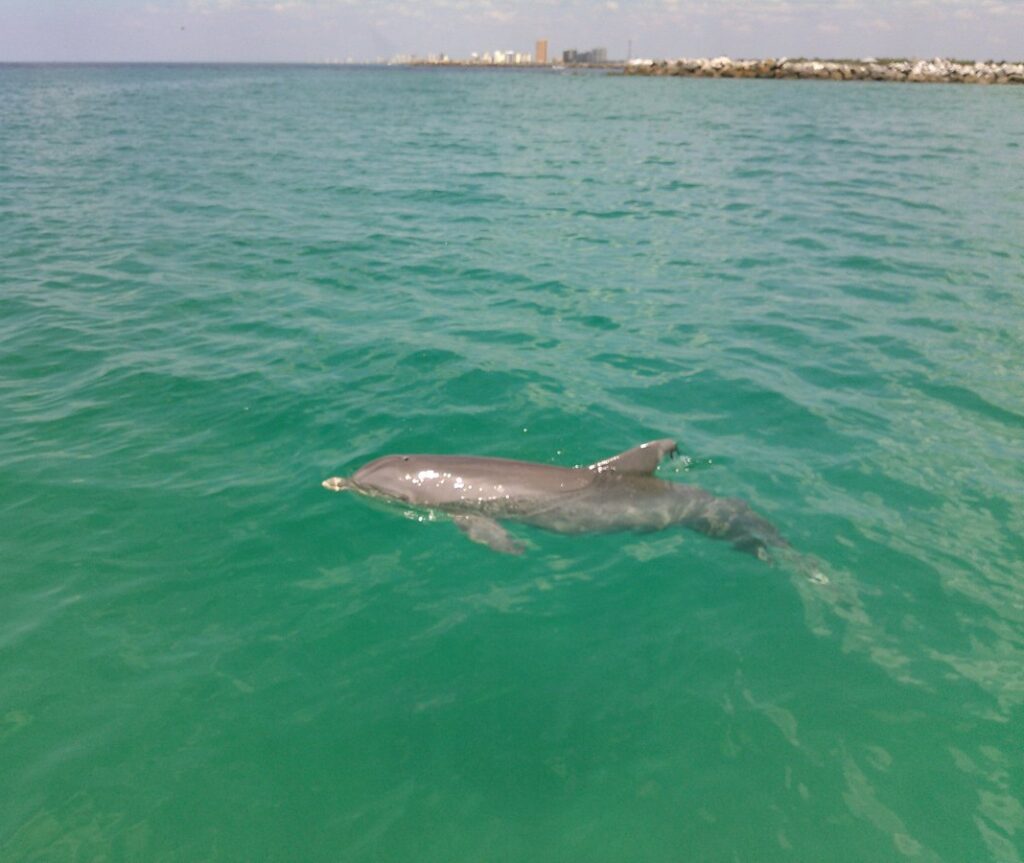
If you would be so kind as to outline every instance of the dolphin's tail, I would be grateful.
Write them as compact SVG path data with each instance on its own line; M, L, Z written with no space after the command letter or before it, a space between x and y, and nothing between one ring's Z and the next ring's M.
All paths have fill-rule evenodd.
M827 584L831 581L826 573L827 566L825 562L813 555L798 552L790 546L773 549L768 556L767 560L774 565L779 566L805 578L812 583L822 585Z
M758 558L769 563L773 557L773 548L788 548L790 544L779 535L775 542L758 535L746 533L733 540L732 544L735 549Z
M742 517L734 520L732 527L734 532L730 534L734 548L748 553L773 566L780 566L804 577L815 584L828 584L829 579L825 572L826 566L824 562L812 555L800 553L783 537L773 525L747 508Z
M698 517L685 520L687 526L713 537L730 541L734 548L770 563L775 549L789 549L790 545L773 524L755 512L745 501L735 498L717 498L705 506Z

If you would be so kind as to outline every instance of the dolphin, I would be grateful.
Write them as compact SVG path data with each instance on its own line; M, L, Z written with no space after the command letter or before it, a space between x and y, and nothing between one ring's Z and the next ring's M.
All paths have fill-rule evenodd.
M349 477L330 477L321 484L331 491L350 490L369 497L448 514L469 539L502 553L521 554L525 545L511 536L499 521L515 521L563 534L657 531L676 524L731 543L735 548L769 562L771 547L784 549L790 546L776 528L739 499L718 497L696 486L657 479L653 474L663 459L678 452L674 439L653 440L590 465L570 468L500 458L438 455L388 455L369 462Z

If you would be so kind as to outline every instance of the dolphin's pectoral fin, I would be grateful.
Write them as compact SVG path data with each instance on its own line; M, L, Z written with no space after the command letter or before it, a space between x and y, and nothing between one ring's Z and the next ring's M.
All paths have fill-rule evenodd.
M662 439L645 443L612 457L590 465L588 469L600 473L611 471L626 474L637 474L644 475L653 473L664 458L677 452L677 445L675 441L670 439Z
M508 554L518 555L522 554L525 548L524 544L512 538L506 530L497 522L487 517L476 515L461 515L454 518L456 525L470 540L487 546L493 550Z

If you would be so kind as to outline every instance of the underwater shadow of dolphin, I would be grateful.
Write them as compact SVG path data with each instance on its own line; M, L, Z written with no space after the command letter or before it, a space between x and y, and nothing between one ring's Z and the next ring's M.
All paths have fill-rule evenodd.
M389 455L369 462L349 477L330 477L321 484L332 492L348 490L386 501L446 512L469 539L502 553L521 554L525 545L512 537L498 521L520 522L558 533L651 532L678 525L727 541L739 550L770 562L770 549L789 549L789 545L776 528L739 499L718 497L696 486L659 479L652 475L662 460L677 453L676 441L661 438L587 466L570 468L498 458L436 455Z

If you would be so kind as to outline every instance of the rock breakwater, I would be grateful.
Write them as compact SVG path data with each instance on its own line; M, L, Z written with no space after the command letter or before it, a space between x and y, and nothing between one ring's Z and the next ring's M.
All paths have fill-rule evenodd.
M944 83L1005 84L1024 84L1024 63L994 62L966 62L938 58L931 60L878 60L871 58L856 60L815 60L778 58L743 60L726 57L685 59L664 61L633 60L625 68L625 74L632 75L729 78L756 78Z

